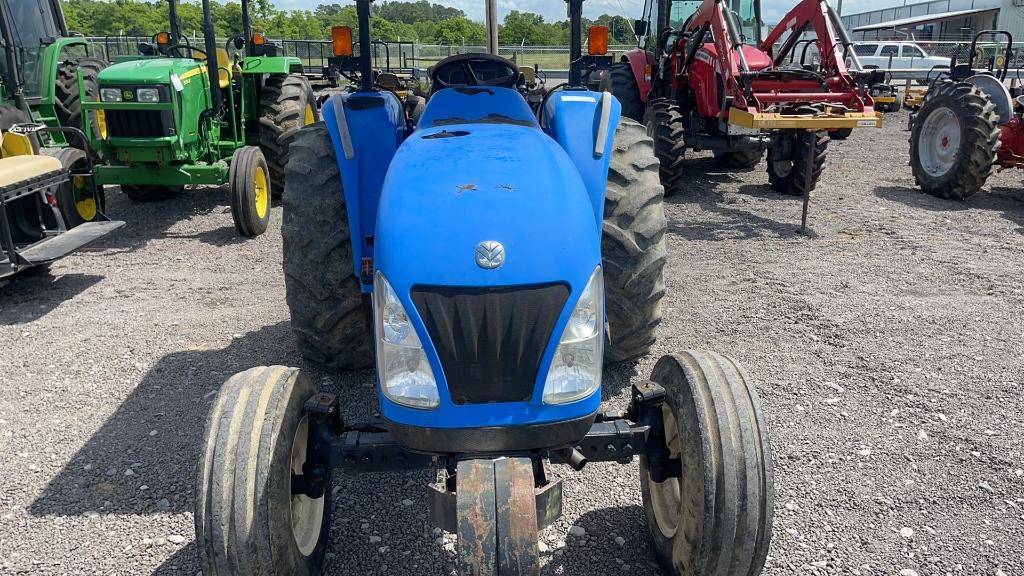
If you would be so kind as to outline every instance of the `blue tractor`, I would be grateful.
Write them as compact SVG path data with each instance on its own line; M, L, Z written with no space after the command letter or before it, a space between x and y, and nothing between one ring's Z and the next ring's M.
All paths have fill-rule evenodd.
M320 574L331 522L332 475L432 467L442 480L426 487L431 521L456 535L459 573L478 576L538 574L541 564L536 532L561 516L561 481L550 474L553 463L579 470L589 461L639 462L644 507L657 558L667 574L756 576L768 555L773 513L772 461L766 426L754 387L736 361L715 353L690 351L662 356L648 381L634 383L626 412L601 412L602 363L634 360L650 352L661 315L666 227L657 159L643 126L622 116L614 96L584 89L585 77L611 58L582 52L581 0L569 0L572 68L567 86L551 91L535 114L518 88L524 79L513 62L488 54L454 55L431 68L429 101L414 123L394 93L377 85L370 63L370 0L358 0L358 50L334 43L354 88L325 102L322 121L301 129L292 143L283 196L283 236L287 299L299 349L309 359L340 370L376 365L380 419L356 424L340 417L343 397L319 392L297 368L262 366L237 374L224 384L209 415L199 469L195 525L202 569L205 576Z

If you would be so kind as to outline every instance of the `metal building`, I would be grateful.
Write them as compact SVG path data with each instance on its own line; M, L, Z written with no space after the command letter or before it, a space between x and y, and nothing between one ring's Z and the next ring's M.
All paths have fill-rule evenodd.
M878 9L856 14L849 14L842 17L844 25L856 40L887 39L906 39L924 41L967 40L980 30L997 28L1010 31L1016 39L1024 40L1024 0L932 0L918 3L906 3L901 6Z

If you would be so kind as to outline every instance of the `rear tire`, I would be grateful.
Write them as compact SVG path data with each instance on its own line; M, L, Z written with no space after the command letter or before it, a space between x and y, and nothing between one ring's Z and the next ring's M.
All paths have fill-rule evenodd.
M812 132L801 130L783 131L779 138L779 142L768 149L767 162L770 186L777 192L784 195L803 196L814 189L824 167L829 139L827 131ZM806 190L806 174L809 156L813 159L810 190ZM788 154L784 151L785 146L791 146Z
M318 119L316 99L308 80L304 76L297 74L268 76L261 92L260 145L270 169L271 188L279 195L284 190L284 171L288 162L290 146L299 128L315 123Z
M916 114L910 139L910 154L912 173L924 192L943 199L963 200L979 191L992 173L1000 143L1000 131L995 106L986 94L972 84L949 82L937 83Z
M662 318L661 300L665 292L663 271L667 256L665 242L667 223L663 206L663 189L658 180L658 160L654 155L653 144L641 125L629 119L622 119L616 131L605 197L602 243L602 253L609 338L604 357L611 362L629 361L644 356L655 342L655 331Z
M30 123L32 120L24 111L14 106L4 104L0 104L0 132L7 132L14 124Z
M269 181L269 170L265 159L260 149L254 146L245 146L235 151L231 161L229 174L230 201L233 220L239 234L246 237L255 237L264 233L269 225L272 188Z
M75 62L62 62L59 67L55 87L55 107L60 126L83 129L82 112L77 74L80 69L82 73L86 96L92 98L98 97L99 92L98 79L99 73L108 66L107 62L98 58L85 57ZM101 134L96 111L91 111L89 118L94 137L101 138ZM84 150L86 146L79 138L68 135L70 139L70 145Z
M325 494L317 499L291 493L291 474L301 474L310 430L303 404L316 393L314 387L298 369L279 366L255 368L236 374L223 385L207 420L198 476L194 522L202 574L221 576L245 576L253 574L314 576L319 574L329 537L332 493L329 468Z
M57 194L57 200L58 208L65 222L67 229L73 228L83 223L95 221L104 209L104 199L102 186L98 184L94 190L90 179L85 176L72 176L69 181L61 185ZM65 170L88 171L88 160L85 152L81 149L68 147L53 150L52 156L60 160Z
M619 62L612 64L611 68L602 79L601 86L602 91L608 91L619 100L621 105L622 115L641 123L644 121L644 104L641 97L638 83L631 66L628 62Z
M353 263L353 251L343 185L332 142L325 124L321 122L298 130L291 149L291 159L286 169L282 230L286 297L299 350L303 356L315 362L337 369L366 368L374 363L374 349L368 299L364 297Z
M670 196L676 192L684 173L684 155L686 147L682 122L682 116L678 104L668 99L659 99L650 103L644 120L648 135L652 137L654 142L654 152L660 163L659 175L666 196Z
M756 391L745 372L733 359L716 353L688 351L662 357L655 366L651 380L665 388L666 398L662 408L666 444L672 458L681 460L682 475L659 483L652 479L646 458L641 456L640 477L643 505L657 560L666 574L691 574L695 576L753 576L760 573L766 559L772 534L774 493L772 458L767 428Z
M753 169L760 163L764 156L764 150L760 148L756 149L740 150L714 153L714 158L721 164L735 170L742 171L748 171Z

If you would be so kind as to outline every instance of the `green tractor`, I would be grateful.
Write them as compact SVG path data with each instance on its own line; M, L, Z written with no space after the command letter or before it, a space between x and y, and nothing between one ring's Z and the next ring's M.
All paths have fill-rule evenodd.
M33 136L41 139L47 153L60 159L65 169L76 173L87 171L85 145L75 133L60 128L83 128L82 93L92 98L97 92L97 75L107 65L104 60L90 56L90 46L84 38L69 31L58 0L0 0L0 41L5 56L0 61L0 131L6 131L14 124L39 123L52 129ZM102 190L94 187L88 179L75 178L60 190L58 207L68 228L101 218L103 201Z
M86 131L108 164L96 167L96 179L102 185L117 185L134 201L153 201L173 196L189 185L228 185L233 219L238 233L249 237L263 234L269 222L271 197L283 190L283 173L292 140L300 127L316 122L318 115L315 97L298 58L279 55L277 46L252 30L248 0L241 1L243 31L220 47L216 41L209 0L202 1L204 45L195 47L180 30L176 0L169 0L170 31L155 34L151 43L140 44L140 55L120 58L99 74L99 99L85 102L85 109L97 112L104 131ZM88 85L84 76L80 85L84 97Z

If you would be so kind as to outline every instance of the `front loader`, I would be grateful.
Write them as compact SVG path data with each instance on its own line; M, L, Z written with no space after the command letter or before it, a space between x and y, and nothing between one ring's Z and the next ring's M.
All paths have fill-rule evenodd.
M735 360L712 352L682 352L661 357L649 379L633 383L625 413L601 410L604 362L634 361L650 353L663 310L666 222L652 141L609 93L588 91L582 81L582 0L569 0L572 69L568 85L549 93L537 116L518 87L524 80L515 63L492 54L458 54L431 67L429 101L412 127L396 94L374 84L370 53L370 1L358 0L360 54L358 84L324 103L323 121L299 130L286 171L282 230L286 295L299 351L310 360L337 371L375 366L380 417L363 423L342 417L351 395L335 390L317 391L300 369L281 366L255 368L235 375L223 385L207 421L197 488L195 523L202 572L217 576L319 574L331 539L352 537L332 530L332 476L428 468L438 474L424 492L431 522L459 539L452 567L465 576L537 575L542 567L537 531L555 521L562 512L562 483L558 476L594 462L638 463L644 507L656 557L667 575L758 575L768 554L773 514L772 460L767 430L753 383Z
M782 194L806 195L814 188L824 166L829 130L860 127L881 127L881 115L875 112L868 87L875 72L850 73L843 58L848 55L859 69L850 41L837 16L825 0L802 0L766 37L762 36L760 3L756 0L649 0L640 29L653 28L656 44L649 50L643 47L624 53L609 75L609 87L633 119L645 119L661 162L661 176L667 192L674 192L685 169L683 157L686 150L710 150L726 166L744 171L757 165L767 149L770 186ZM814 32L819 59L814 65L793 65L787 63L808 32Z
M280 49L251 27L248 0L241 1L242 29L222 46L217 45L209 0L203 1L204 45L195 47L180 31L175 0L168 0L170 29L155 34L151 43L142 43L139 56L121 58L98 75L99 98L84 103L86 110L95 111L106 129L90 141L109 163L96 167L96 179L103 185L117 184L134 201L152 201L171 197L190 185L228 185L235 229L243 236L258 236L266 230L269 221L271 198L280 193L290 145L300 127L314 123L318 115L314 95L298 58L277 55Z

